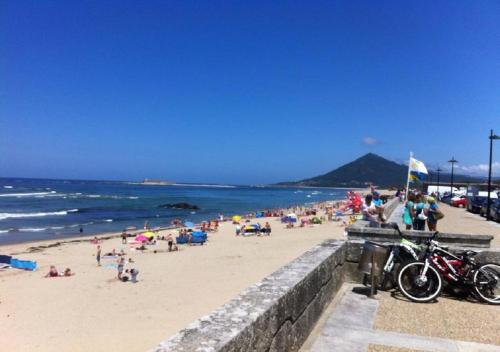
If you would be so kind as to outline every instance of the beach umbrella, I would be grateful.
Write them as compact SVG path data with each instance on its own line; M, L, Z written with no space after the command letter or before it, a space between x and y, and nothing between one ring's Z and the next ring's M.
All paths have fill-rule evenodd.
M150 240L145 236L143 235L139 235L135 237L135 240L138 241L142 242Z
M236 215L232 217L233 222L237 222L241 221L241 216L237 215Z
M194 223L189 221L186 221L184 225L186 226L184 227L192 228L194 227Z
M155 235L153 232L149 231L144 233L143 232L143 236L150 238L154 237Z

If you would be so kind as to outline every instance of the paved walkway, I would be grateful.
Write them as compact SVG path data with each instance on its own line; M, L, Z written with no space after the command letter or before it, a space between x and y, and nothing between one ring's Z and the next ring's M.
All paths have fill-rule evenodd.
M352 291L352 286L347 285L346 291L339 293L342 297L333 310L325 313L329 315L315 335L310 337L315 340L309 342L308 347L303 348L302 351L315 352L366 352L370 344L412 349L422 351L451 352L500 352L500 346L447 339L421 336L373 329L373 324L378 308L378 301Z

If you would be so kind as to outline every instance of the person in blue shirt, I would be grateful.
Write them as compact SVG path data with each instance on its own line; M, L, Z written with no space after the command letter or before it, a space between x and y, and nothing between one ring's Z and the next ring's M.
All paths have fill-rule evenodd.
M427 201L429 204L428 213L427 224L430 232L431 231L437 231L437 224L438 218L437 220L438 215L436 214L440 213L440 211L437 205L434 197L429 197L428 196Z

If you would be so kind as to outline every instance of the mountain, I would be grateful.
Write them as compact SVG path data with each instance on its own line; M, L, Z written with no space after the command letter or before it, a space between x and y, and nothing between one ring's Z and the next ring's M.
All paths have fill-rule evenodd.
M326 174L295 182L282 182L278 185L293 186L335 187L347 187L351 188L362 187L366 187L371 183L379 187L400 186L404 186L407 177L408 167L394 162L372 153L369 153Z

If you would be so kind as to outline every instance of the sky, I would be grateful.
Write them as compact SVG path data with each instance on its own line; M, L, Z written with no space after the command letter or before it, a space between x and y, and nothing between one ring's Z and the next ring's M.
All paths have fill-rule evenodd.
M458 160L457 171L484 175L488 159L490 128L500 135L500 1L76 1L25 1L0 1L0 176L54 178L138 180L148 177L185 182L256 184L303 179L325 173L370 151L397 162L407 161L410 150L430 167L447 168L452 155ZM495 176L500 175L500 142L495 143Z

